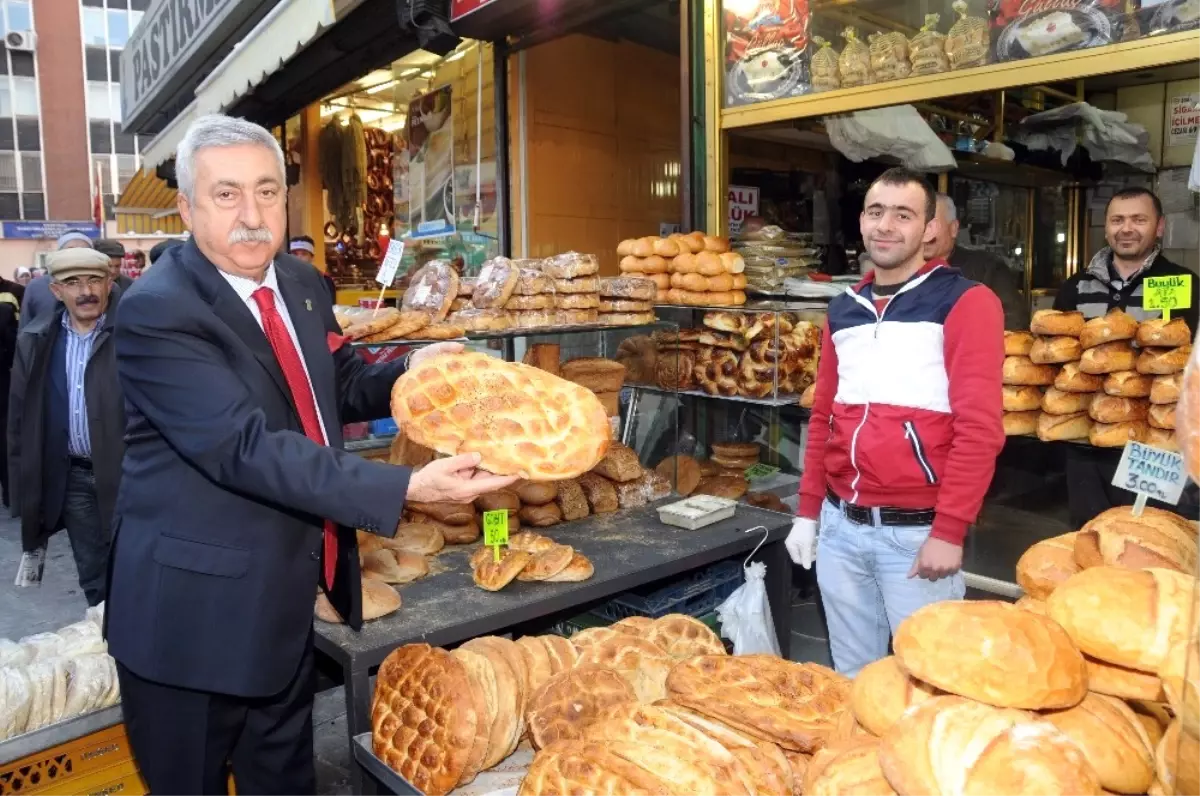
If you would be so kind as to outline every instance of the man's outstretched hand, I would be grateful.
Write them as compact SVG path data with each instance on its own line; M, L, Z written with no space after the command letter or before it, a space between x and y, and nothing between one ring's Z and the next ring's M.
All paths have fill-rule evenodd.
M481 495L505 488L519 480L517 476L497 476L478 470L481 458L477 452L432 461L411 476L406 497L407 501L432 502L469 503Z

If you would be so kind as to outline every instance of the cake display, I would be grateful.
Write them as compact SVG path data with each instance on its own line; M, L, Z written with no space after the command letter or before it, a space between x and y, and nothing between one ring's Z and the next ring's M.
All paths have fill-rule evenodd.
M1120 0L1070 0L1050 2L1023 2L1019 0L999 0L992 11L992 25L997 61L1046 56L1073 50L1106 45L1121 40L1125 26L1124 3Z
M807 0L758 0L747 13L726 9L723 14L726 38L726 104L731 106L801 95L811 91L809 72L809 34L810 12Z

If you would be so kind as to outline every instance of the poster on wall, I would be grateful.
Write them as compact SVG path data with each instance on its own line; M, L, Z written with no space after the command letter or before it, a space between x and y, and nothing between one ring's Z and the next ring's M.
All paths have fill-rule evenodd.
M1172 147L1192 144L1197 140L1198 128L1200 128L1200 93L1194 92L1170 97L1168 107L1167 132L1167 146Z
M418 239L440 237L452 234L456 231L455 216L452 105L452 87L447 85L415 98L409 105L407 126L409 167L409 237Z
M730 185L728 189L729 235L734 236L739 235L744 219L758 214L759 208L760 191L758 187Z
M486 236L495 237L497 232L496 215L496 161L482 161L478 173L474 164L456 167L454 192L457 197L457 222L460 229L473 230ZM477 193L480 207L477 230L475 213ZM480 176L477 180L477 172Z

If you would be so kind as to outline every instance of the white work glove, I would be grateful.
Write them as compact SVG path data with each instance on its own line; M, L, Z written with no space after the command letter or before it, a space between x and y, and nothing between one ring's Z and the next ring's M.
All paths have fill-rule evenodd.
M818 525L816 520L797 517L793 522L791 531L785 541L785 546L792 561L807 570L811 568L816 555Z

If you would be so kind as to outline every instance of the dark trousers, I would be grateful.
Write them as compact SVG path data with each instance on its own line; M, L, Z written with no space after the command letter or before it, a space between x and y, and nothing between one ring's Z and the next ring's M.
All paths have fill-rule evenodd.
M96 494L94 473L90 466L85 466L72 462L69 470L61 520L68 533L78 573L79 584L90 606L95 606L106 599L107 566L111 543L111 539L103 523Z
M1079 445L1069 445L1066 454L1066 471L1069 515L1072 527L1078 529L1102 512L1116 506L1133 505L1137 494L1112 485L1112 480L1122 455L1122 449L1091 448ZM1197 497L1197 486L1190 483L1185 489L1178 505L1174 506L1150 499L1147 505L1174 512L1190 519L1195 518L1200 510Z
M311 636L295 677L286 689L273 697L250 699L178 688L142 679L117 662L121 692L123 716L136 762L152 794L228 794L227 777L231 767L238 794L310 794L316 793L312 714L316 680Z

